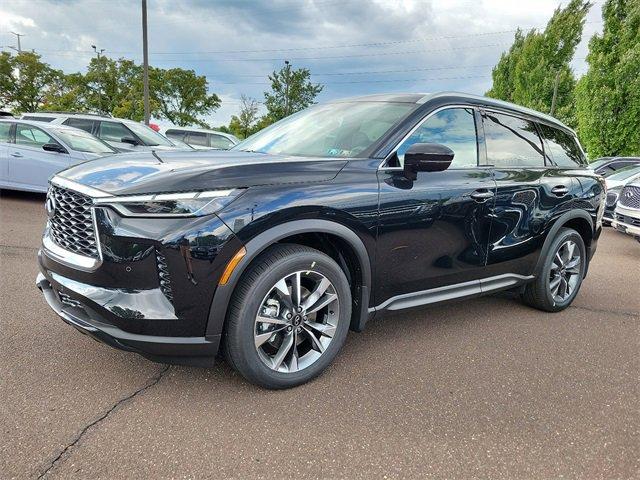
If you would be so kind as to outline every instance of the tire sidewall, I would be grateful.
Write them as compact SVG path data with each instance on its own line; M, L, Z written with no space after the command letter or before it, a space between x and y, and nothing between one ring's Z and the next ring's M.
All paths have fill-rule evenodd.
M578 294L582 284L586 267L586 250L583 239L576 231L568 229L562 229L552 244L546 259L540 280L543 284L546 300L551 310L561 310L569 306ZM568 240L573 240L579 248L581 257L579 279L577 286L571 294L568 299L562 302L555 301L549 287L551 270L553 263L553 259L560 246Z
M335 357L345 341L351 317L351 294L348 282L340 267L328 256L319 251L315 254L311 252L300 252L279 261L267 272L262 274L250 288L250 294L245 298L239 313L240 318L237 324L237 332L229 332L237 335L240 346L240 358L235 361L240 362L246 375L254 382L272 388L285 388L307 382L323 371ZM278 280L296 271L312 270L322 274L331 282L336 290L340 304L338 323L334 337L327 348L316 362L300 371L292 373L275 372L262 362L254 345L255 318L263 300Z

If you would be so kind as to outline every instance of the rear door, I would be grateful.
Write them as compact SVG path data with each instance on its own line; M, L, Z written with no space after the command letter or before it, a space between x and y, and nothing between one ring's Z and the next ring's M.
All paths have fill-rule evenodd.
M486 252L491 221L490 214L495 188L491 170L482 165L477 133L477 117L473 107L447 107L428 115L400 145L395 153L379 171L380 193L379 226L377 246L376 303L380 304L392 297L480 279L485 275ZM406 179L401 167L406 150L414 143L437 143L449 146L455 154L452 164L447 170L439 172L419 172L415 181Z
M489 244L487 274L492 275L512 274L527 276L532 274L538 254L544 240L544 230L550 215L562 209L565 202L570 200L579 184L564 171L555 167L549 157L545 155L545 149L538 125L534 120L511 113L486 110L482 114L488 162L491 166L497 185L497 193L492 214L493 219Z
M71 161L69 154L43 151L42 146L49 143L61 144L40 128L26 124L17 123L15 130L15 142L8 150L9 155L8 176L12 183L19 187L42 191L46 191L49 178L70 165Z

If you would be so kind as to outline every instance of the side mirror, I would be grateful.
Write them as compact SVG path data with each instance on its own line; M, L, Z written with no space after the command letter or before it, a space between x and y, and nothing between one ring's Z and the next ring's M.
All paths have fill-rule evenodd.
M122 137L120 141L123 143L132 144L130 145L136 146L140 144L135 138L131 137Z
M450 165L454 157L454 153L451 149L444 145L432 143L416 143L409 147L404 156L404 172L406 177L411 180L416 180L417 176L417 172L434 172L446 170Z
M68 153L66 149L60 145L55 143L47 143L42 146L42 149L49 152L61 153L65 154Z

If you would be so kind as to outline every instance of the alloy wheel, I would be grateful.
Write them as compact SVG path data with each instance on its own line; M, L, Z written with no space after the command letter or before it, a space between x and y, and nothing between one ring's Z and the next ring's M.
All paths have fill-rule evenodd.
M339 299L334 285L321 273L310 270L294 272L282 278L274 285L263 299L255 319L254 334L255 347L262 362L272 370L285 373L292 373L306 368L317 361L326 350L335 335L339 317Z
M563 303L571 296L579 285L582 261L580 247L572 240L567 240L561 244L557 250L552 262L549 279L549 289L553 298L556 303Z

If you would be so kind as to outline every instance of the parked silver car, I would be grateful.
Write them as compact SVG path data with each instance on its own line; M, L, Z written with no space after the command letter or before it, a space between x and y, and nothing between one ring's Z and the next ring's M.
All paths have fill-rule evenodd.
M1 119L0 124L0 188L40 192L46 192L48 187L48 179L58 172L75 164L103 156L118 153L115 149L103 141L82 130L62 125L54 125L37 122L14 119Z
M192 127L178 127L172 126L170 127L161 127L160 132L173 141L175 140L184 142L196 149L216 149L227 150L238 144L240 140L233 135L214 130Z
M103 140L121 152L132 151L181 149L164 136L143 124L132 120L91 114L84 114L52 112L24 113L22 119L49 123L53 125L65 125L81 129Z

